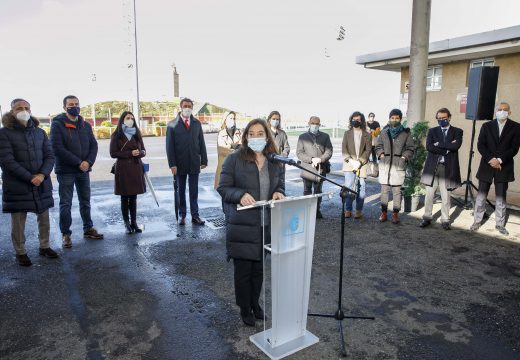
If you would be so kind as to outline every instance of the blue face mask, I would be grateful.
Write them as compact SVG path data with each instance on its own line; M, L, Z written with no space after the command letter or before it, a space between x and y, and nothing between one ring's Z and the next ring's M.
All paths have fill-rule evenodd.
M249 138L248 141L248 147L255 152L261 152L264 150L266 143L266 139L264 138Z
M314 134L317 134L319 130L320 126L321 125L310 125L309 127L309 131Z
M80 113L80 107L69 107L71 108L67 108L67 112L70 116L77 117Z
M449 126L449 120L445 119L441 120L437 120L440 127L446 128L445 127Z

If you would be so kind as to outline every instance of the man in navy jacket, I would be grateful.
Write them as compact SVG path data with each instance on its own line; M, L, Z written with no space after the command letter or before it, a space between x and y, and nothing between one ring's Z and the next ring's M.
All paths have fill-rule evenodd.
M80 213L83 223L84 238L98 240L103 239L103 235L97 232L93 225L90 209L90 181L89 174L96 159L98 146L91 127L80 115L79 99L73 95L64 97L63 106L65 112L57 116L52 120L51 129L51 141L56 159L55 171L59 185L60 207L60 219L59 223L63 241L63 247L68 248L72 246L70 226L72 222L71 213L74 185L78 196L80 208Z
M198 180L201 169L204 169L208 163L206 148L201 123L192 115L193 103L191 99L185 98L180 103L181 110L176 119L168 123L166 138L166 150L169 166L173 175L178 178L179 192L179 214L181 218L179 225L185 225L185 219L187 211L185 194L186 190L186 183L188 178L189 184L190 210L193 225L204 225L204 221L200 219L198 204Z

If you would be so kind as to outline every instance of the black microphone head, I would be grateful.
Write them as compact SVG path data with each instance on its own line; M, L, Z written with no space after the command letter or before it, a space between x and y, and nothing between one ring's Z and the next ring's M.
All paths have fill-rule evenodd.
M268 161L275 162L276 160L276 154L274 153L270 153L266 155L268 156L267 157Z

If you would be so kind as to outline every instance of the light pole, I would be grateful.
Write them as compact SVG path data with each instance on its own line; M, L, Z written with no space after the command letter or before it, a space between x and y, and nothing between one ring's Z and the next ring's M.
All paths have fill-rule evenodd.
M95 101L93 101L93 102L91 105L91 115L93 122L93 127L96 128L96 123L95 106ZM93 88L95 91L95 85L94 85L97 79L96 78L96 74L94 73L91 78L93 84Z
M133 4L134 26L134 37L135 59L135 70L136 90L136 94L134 110L134 115L136 119L139 123L140 126L141 124L140 120L139 101L139 87L138 66L138 62L137 33L136 10L136 0L133 0Z

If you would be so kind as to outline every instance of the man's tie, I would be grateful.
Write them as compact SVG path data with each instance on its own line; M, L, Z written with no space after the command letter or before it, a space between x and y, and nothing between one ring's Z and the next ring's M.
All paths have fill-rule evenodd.
M447 131L449 129L442 129L443 133L443 139L444 143L446 143Z
M190 120L186 119L184 120L186 129L189 130L190 125L189 127L189 121Z

